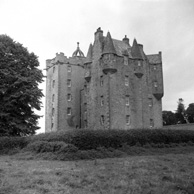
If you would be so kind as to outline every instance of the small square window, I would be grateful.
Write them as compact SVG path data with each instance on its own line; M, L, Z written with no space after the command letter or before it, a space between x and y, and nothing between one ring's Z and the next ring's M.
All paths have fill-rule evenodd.
M88 123L87 120L84 120L84 127L87 128L88 127Z
M67 81L67 86L70 87L71 87L71 80L69 78Z
M104 98L105 97L101 96L101 106L105 105L104 104Z
M55 109L53 108L52 108L52 115L53 117L55 113Z
M129 86L129 77L127 76L125 76L125 86Z
M71 94L68 94L67 96L67 100L70 101L72 100L72 98Z
M72 69L70 65L67 66L67 71L70 72L72 71Z
M157 88L158 86L158 84L156 80L154 83L154 87Z
M130 125L130 115L126 115L126 124L129 125Z
M153 128L154 127L154 123L153 119L150 119L150 128Z
M152 107L153 105L153 99L151 98L148 99L149 107Z
M67 115L71 115L72 113L72 111L70 107L68 107L67 110Z
M125 99L126 106L129 106L129 96L126 96Z
M101 125L103 125L105 121L104 115L101 115Z
M103 76L101 76L100 79L100 86L103 86Z
M55 80L53 80L52 82L52 86L54 89L55 85Z

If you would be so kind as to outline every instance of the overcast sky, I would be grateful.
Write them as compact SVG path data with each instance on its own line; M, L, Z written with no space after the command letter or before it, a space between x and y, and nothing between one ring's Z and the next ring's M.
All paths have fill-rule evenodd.
M33 52L39 57L40 65L40 69L45 69L45 60L54 58L57 52L64 52L66 56L71 56L77 47L76 43L80 41L80 48L86 55L89 44L94 42L94 33L98 27L101 27L105 35L110 31L112 38L122 40L125 34L129 37L131 45L134 38L140 43L144 45L144 52L147 54L155 54L162 50L164 83L164 87L163 110L169 110L174 111L177 107L177 102L179 98L183 98L186 106L190 103L194 103L194 0L0 0L0 34L7 34L16 41L19 42L31 52ZM41 128L40 132L44 132L44 116L40 121ZM40 86L45 94L45 83ZM45 111L43 107L39 114L44 115ZM43 106L45 100L43 97Z

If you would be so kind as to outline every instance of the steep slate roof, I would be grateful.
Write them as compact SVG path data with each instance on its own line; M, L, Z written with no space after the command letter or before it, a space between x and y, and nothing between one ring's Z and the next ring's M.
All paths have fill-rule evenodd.
M85 62L85 63L89 63L92 62L92 52L93 48L92 44L90 44L87 55Z
M114 46L113 41L111 37L110 32L108 32L106 38L104 40L104 46L102 54L110 53L115 54L116 54L116 51Z
M153 54L151 55L147 55L148 60L150 64L157 64L162 62L159 54Z
M116 53L118 56L122 56L124 54L122 53L127 53L130 59L131 57L132 59L131 50L131 46L126 44L125 42L119 40L113 39L113 43L116 51Z
M144 57L143 53L142 53L140 48L138 44L137 43L136 39L134 39L131 51L132 53L133 58L141 59L145 58Z

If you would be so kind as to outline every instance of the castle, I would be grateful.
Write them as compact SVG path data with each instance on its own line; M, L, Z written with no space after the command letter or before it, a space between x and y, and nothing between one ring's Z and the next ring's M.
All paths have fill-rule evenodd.
M67 58L63 53L56 54L56 58L46 60L47 77L46 82L46 132L62 130L67 130L71 128L104 129L119 129L146 128L158 128L162 127L162 108L163 86L162 60L160 51L158 54L146 55L143 49L143 45L137 43L135 38L131 47L129 40L126 35L122 40L117 40L112 38L109 31L105 37L101 28L98 28L94 36L94 43L89 46L88 52L86 58L80 49L78 42L77 50L73 53L72 57Z

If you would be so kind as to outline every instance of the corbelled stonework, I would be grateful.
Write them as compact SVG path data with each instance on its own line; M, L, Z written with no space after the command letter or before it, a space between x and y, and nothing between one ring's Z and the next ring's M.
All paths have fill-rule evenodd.
M79 42L77 49L69 59L63 53L57 54L55 58L47 61L46 111L46 132L61 130L68 130L72 128L105 129L120 129L143 128L158 128L162 127L162 108L163 86L162 63L161 53L150 55L146 55L143 50L143 45L137 43L135 38L131 47L128 39L126 35L122 41L114 39L113 40L109 31L106 36L103 36L103 32L99 27L95 33L94 43L90 45L86 58L79 47Z

